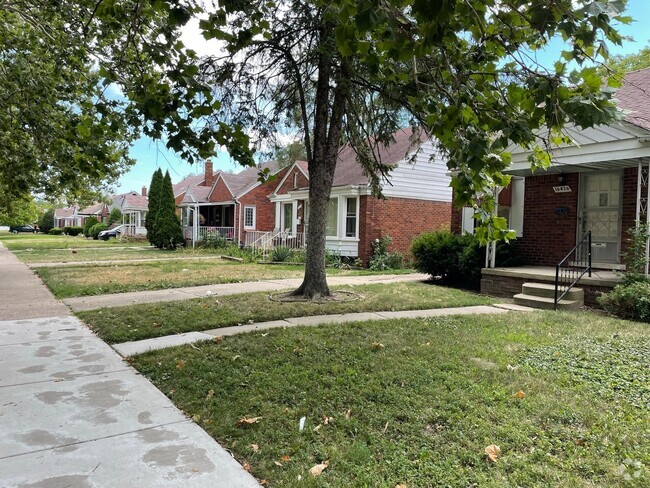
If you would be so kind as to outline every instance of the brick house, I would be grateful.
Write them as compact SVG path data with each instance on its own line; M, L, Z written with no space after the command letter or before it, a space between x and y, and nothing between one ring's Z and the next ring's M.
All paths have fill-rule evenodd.
M77 206L71 206L64 208L56 208L54 211L54 227L61 228L69 226L83 226L89 217L95 217L100 222L104 222L107 218L109 214L108 206L105 203L99 202L84 208L80 208Z
M394 136L396 141L388 147L379 147L377 156L384 163L393 167L388 180L382 183L383 200L372 196L370 181L357 161L352 147L346 146L341 149L334 176L327 222L327 249L343 256L359 257L365 262L370 258L372 241L386 234L393 238L392 250L408 255L412 239L420 233L450 227L452 196L446 164L424 133L414 139L410 130L400 130ZM309 175L307 162L298 161L283 169L274 162L264 164L275 178L262 183L258 181L259 168L249 168L237 174L218 172L213 174L211 162L206 163L205 175L193 178L200 184L178 183L177 204L182 208L186 238L195 240L211 233L217 233L246 246L281 244L297 248L304 247L309 217L309 202L308 195Z
M650 221L648 208L650 160L650 68L629 73L615 95L618 104L624 115L622 119L609 125L585 129L570 126L566 131L577 144L556 147L551 151L552 165L548 170L532 173L528 159L530 153L521 148L512 148L512 166L506 171L513 176L509 187L501 191L498 201L498 213L508 219L510 226L517 234L517 254L524 265L552 269L553 273L545 272L545 281L555 280L555 266L591 231L591 263L598 276L605 277L598 283L591 283L595 289L585 300L593 303L593 296L601 284L605 288L611 287L617 280L611 270L625 269L620 254L626 250L629 229L638 221ZM499 262L491 263L496 269L484 269L482 290L497 295L512 295L526 278L519 277L515 281L504 278L510 271L498 268ZM452 217L452 230L459 232L473 232L473 219L471 209L454 210ZM588 279L582 283L589 289ZM508 276L514 279L515 271Z

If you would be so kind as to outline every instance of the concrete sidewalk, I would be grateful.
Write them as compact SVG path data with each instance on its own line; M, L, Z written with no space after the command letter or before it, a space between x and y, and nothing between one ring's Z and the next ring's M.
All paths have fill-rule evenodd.
M83 311L109 307L127 306L137 304L185 300L206 297L207 295L218 296L257 292L268 292L296 288L302 283L302 279L286 279L282 280L265 280L254 282L247 282L177 288L161 290L122 293L93 296L69 298L62 301L74 311ZM425 281L430 278L427 274L415 274L393 275L334 276L328 277L328 283L333 286L338 285L358 285L378 283L391 283L415 281Z
M366 312L297 317L265 322L248 324L237 326L225 327L197 332L190 332L148 339L117 344L112 346L123 358L153 350L157 350L207 340L211 340L219 336L228 336L277 328L283 328L299 326L315 326L329 324L351 323L368 321L410 318L423 318L458 315L499 314L514 311L529 312L535 309L512 304L498 304L491 306L487 305L417 310Z
M69 310L52 296L32 273L0 244L0 405L0 486L5 487L142 487L260 487L255 479L206 433L182 414L166 396L129 366L107 345L99 339L76 318L68 316ZM20 320L5 320L10 317L20 317ZM39 317L49 313L59 316Z

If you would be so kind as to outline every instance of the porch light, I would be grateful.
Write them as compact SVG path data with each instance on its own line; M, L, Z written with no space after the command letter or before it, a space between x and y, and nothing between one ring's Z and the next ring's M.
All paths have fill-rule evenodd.
M566 183L566 175L562 173L560 173L557 178L558 183L561 185L567 184Z

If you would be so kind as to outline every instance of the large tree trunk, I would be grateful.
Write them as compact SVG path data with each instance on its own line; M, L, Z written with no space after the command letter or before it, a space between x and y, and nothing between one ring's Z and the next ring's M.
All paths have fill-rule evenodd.
M316 90L313 144L313 153L308 161L309 179L309 203L310 207L304 280L300 287L292 293L313 299L331 295L326 277L325 247L326 243L326 221L328 204L337 160L346 103L349 95L349 65L346 59L342 60L335 81L334 95L332 101L330 84L334 62L332 55L333 50L330 26L325 25L321 31L321 53L319 59L319 73Z

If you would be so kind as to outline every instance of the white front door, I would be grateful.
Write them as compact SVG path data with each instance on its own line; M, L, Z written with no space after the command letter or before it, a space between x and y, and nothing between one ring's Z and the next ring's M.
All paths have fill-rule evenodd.
M620 254L621 224L621 206L622 172L617 172L584 174L581 189L581 210L578 240L582 239L583 235L588 231L592 231L592 261L596 263L618 263Z

